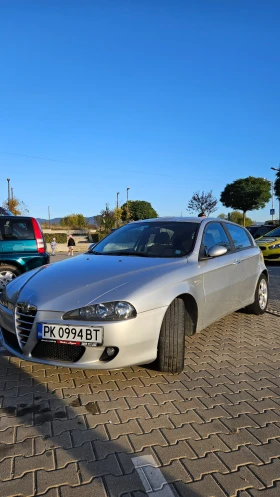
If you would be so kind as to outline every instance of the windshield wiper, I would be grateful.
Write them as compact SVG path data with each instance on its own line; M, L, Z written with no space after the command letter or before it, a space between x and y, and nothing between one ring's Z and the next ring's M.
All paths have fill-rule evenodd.
M149 257L149 254L148 254L144 252L126 251L111 251L113 252L108 252L101 254L104 255L109 255L126 256L134 256L145 257Z

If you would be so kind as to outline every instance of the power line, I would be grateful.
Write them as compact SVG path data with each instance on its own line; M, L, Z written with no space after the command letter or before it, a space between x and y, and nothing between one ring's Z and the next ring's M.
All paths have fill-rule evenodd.
M3 152L4 154L9 155L36 159L43 160L60 163L71 164L73 165L86 167L88 167L82 164L78 164L74 162L68 161L60 160L49 158L30 155L25 154L11 153L7 152ZM126 172L137 173L135 174L151 175L168 177L172 177L172 175L156 173L152 173L140 171L130 170L118 168L107 167L107 169Z

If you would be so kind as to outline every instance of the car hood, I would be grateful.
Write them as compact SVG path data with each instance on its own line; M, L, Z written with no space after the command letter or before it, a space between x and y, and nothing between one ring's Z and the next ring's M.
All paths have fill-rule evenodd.
M129 256L105 256L89 254L84 254L74 258L51 264L18 278L6 287L8 300L14 304L18 301L27 301L35 306L40 310L66 311L96 302L104 302L112 300L124 300L139 287L149 284L155 285L155 279L159 278L167 271L172 273L172 267L176 268L182 263L182 259L160 259Z
M255 241L259 245L264 245L262 244L269 245L276 243L274 242L280 243L280 237L264 237Z

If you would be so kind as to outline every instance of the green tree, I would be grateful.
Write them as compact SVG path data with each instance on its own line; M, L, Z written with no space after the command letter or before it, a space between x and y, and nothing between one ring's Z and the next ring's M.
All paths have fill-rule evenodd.
M65 227L69 227L79 229L87 228L88 224L85 218L82 214L71 214L61 219L60 224L61 226Z
M271 197L270 187L271 187L270 181L263 178L248 176L250 177L238 179L227 185L221 194L220 201L225 207L234 209L235 210L241 210L243 214L243 226L246 226L246 211L257 210L265 207Z
M276 174L276 179L274 184L275 194L279 201L280 201L280 169L279 169Z
M25 203L17 198L15 197L11 198L10 197L10 201L3 202L3 204L2 204L5 209L7 209L15 215L24 215L29 213L29 211Z
M188 203L188 205L186 209L187 210L191 212L199 212L197 213L203 212L208 215L216 211L217 210L217 206L218 200L213 196L212 191L206 192L202 191L201 194L199 191L195 192Z
M229 216L223 213L222 213L217 217L225 220L229 220L237 224L242 225L243 225L243 216L242 212L238 211L234 211L230 213ZM246 217L245 226L249 226L255 223L248 217Z
M109 204L106 204L106 206L104 210L101 210L100 215L102 218L103 226L105 231L108 232L114 227L115 223L115 214L113 209L112 211L109 207Z
M128 201L128 216L127 213L127 204L125 203L121 206L122 212L122 220L125 221L133 220L134 221L154 218L158 218L158 214L152 206L150 202L138 200L133 201Z

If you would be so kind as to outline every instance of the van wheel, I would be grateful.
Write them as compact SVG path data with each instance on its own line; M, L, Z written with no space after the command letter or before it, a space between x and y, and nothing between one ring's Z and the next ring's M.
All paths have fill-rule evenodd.
M257 285L255 292L255 298L254 302L250 305L245 307L247 313L251 314L260 315L265 313L267 308L268 302L268 283L267 278L265 274L262 274L259 279Z
M0 265L0 291L4 289L8 283L21 274L20 270L16 267L11 265L7 265L3 264L5 265Z
M183 371L184 365L185 337L185 327L189 328L188 323L192 326L192 322L191 319L186 319L186 311L184 303L182 299L176 298L170 305L167 310L162 324L159 338L158 347L157 366L160 371L171 373L179 373Z

